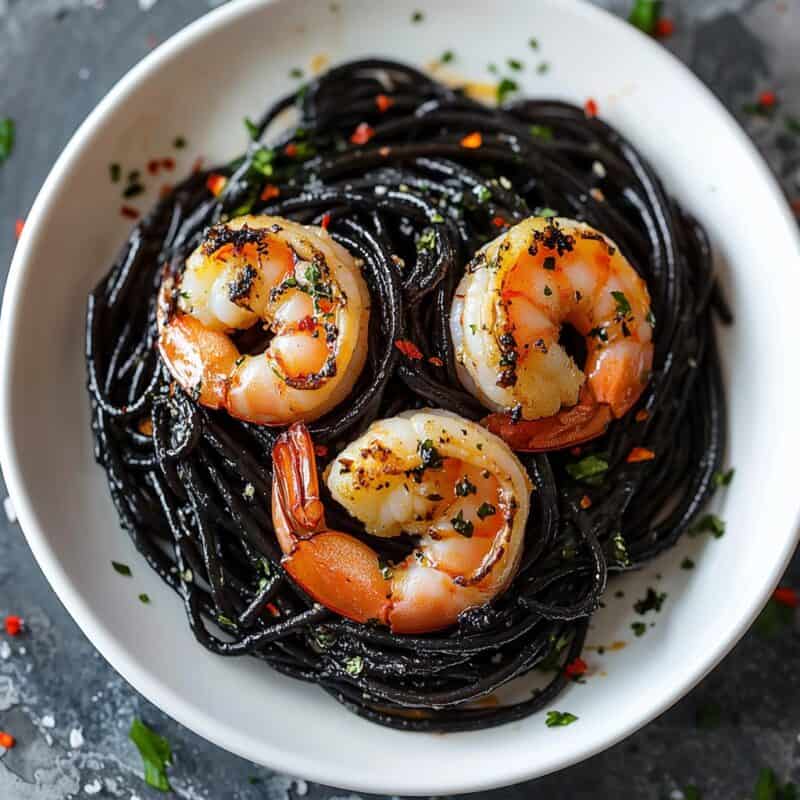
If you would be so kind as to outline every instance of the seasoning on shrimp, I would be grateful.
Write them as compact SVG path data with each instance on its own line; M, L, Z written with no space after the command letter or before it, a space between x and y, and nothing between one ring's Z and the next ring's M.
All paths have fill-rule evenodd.
M613 241L584 223L562 218L532 217L522 221L482 248L473 260L456 291L449 321L455 348L458 375L464 387L494 412L484 422L518 450L533 451L569 448L602 434L612 419L621 417L635 405L649 378L653 358L651 301L645 284ZM559 340L563 324L569 325L582 336L588 356L581 369Z
M257 424L274 425L317 419L340 402L352 389L366 358L370 295L353 257L321 228L306 226L273 216L244 216L210 229L205 240L189 257L182 275L165 275L158 298L159 349L168 368L179 384L203 406L226 409L231 415Z
M315 600L335 612L358 622L374 620L390 626L394 633L423 633L452 626L463 611L484 605L507 588L516 573L524 543L532 487L526 471L508 445L479 425L442 410L421 410L374 422L364 434L345 448L328 466L324 477L331 495L374 536L388 538L404 533L419 537L414 551L397 563L386 564L372 547L349 534L328 528L320 495L313 443L306 427L298 423L280 437L273 450L274 476L272 502L273 521L287 571Z

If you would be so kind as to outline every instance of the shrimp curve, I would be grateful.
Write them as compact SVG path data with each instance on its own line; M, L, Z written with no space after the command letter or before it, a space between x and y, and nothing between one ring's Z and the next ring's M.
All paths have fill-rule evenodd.
M612 420L626 414L638 400L649 379L653 357L652 331L654 323L647 286L613 241L587 224L565 218L528 217L483 247L470 264L455 293L450 318L459 379L465 387L493 412L483 423L519 451L542 451L570 447L603 434ZM571 325L584 340L587 358L582 370L559 341L563 323Z
M421 410L374 422L363 435L346 447L329 465L324 476L332 496L374 536L393 537L406 533L418 537L415 549L398 563L384 564L374 549L355 536L326 527L312 440L307 428L298 422L282 435L273 448L272 516L287 573L314 599L331 610L356 622L378 621L397 633L424 633L452 626L463 611L483 605L506 589L516 573L522 552L532 487L526 471L506 443L477 424L440 410Z
M163 360L176 381L205 407L227 410L232 416L258 424L277 425L317 419L344 399L355 383L366 360L370 297L358 265L350 254L330 237L326 230L271 216L245 216L211 227L199 247L188 257L183 274L163 278L158 301L158 345Z

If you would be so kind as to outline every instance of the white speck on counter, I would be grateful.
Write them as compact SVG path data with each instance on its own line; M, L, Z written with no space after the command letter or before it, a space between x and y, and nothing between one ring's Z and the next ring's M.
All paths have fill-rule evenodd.
M3 501L3 505L5 513L9 523L13 524L17 522L17 517L16 512L10 497L7 496Z
M139 0L139 6L142 11L146 12L154 7L158 0Z
M308 791L308 784L305 780L301 779L295 779L295 791L298 796L303 796L307 795Z
M9 659L12 653L10 645L5 641L0 641L0 659L5 660Z
M73 728L70 732L69 739L69 743L71 748L76 749L82 747L85 742L82 732L82 728Z
M42 727L51 729L55 727L55 718L51 715L46 715L41 718L41 723Z
M78 72L79 79L84 81L89 79L91 75L91 71L86 67L81 67Z
M99 794L102 790L103 786L99 779L96 779L89 783L84 786L84 790L85 794L91 796Z

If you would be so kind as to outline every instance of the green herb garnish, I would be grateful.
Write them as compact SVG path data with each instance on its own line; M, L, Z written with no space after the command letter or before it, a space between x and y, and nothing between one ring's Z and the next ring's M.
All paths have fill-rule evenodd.
M412 13L411 18L411 22L416 24L422 22L424 19L424 14L421 10L417 10Z
M126 564L119 562L115 561L111 561L112 566L117 573L124 576L128 577L132 577L132 572L130 567Z
M627 544L621 532L619 531L612 536L612 552L613 556L618 563L625 567L630 566L631 562L627 548Z
M138 599L144 604L149 604L150 600L149 596L146 593L142 593L138 595Z
M435 231L431 228L426 228L419 236L416 245L417 252L423 252L432 250L435 246L436 236Z
M187 141L185 137L181 136L177 136L173 142L173 147L177 149L183 149L187 146Z
M648 587L645 598L638 600L634 605L634 610L639 614L644 614L651 610L656 612L660 611L664 601L667 597L667 593L658 593L650 587Z
M631 623L631 627L636 637L641 637L646 631L647 627L645 623L639 621Z
M534 37L531 37L528 43L531 48L531 49L538 50L540 45L538 39Z
M517 59L510 58L506 60L509 68L515 71L521 71L524 66L523 62Z
M274 171L272 164L275 158L276 154L274 150L267 148L259 148L251 154L251 169L257 173L266 177L272 176Z
M358 655L348 658L345 662L345 671L353 677L357 677L364 670L364 660L362 656Z
M472 522L464 519L463 511L459 510L458 514L453 518L450 521L455 531L469 539L473 535L474 527Z
M771 638L793 622L795 614L795 610L790 606L778 602L773 598L770 599L754 623L753 628L758 635L767 638Z
M715 488L719 488L729 486L734 476L735 472L735 468L731 468L726 471L719 471L715 472L712 481Z
M561 727L569 725L578 720L578 717L569 712L548 711L546 715L545 723L547 727Z
M534 212L535 216L541 217L546 219L553 218L558 216L558 211L554 209L547 207L537 207Z
M688 785L683 788L683 794L684 800L702 800L702 796L700 792L695 785Z
M504 103L507 97L514 92L518 91L519 87L515 81L509 78L504 78L498 83L497 90L497 102L500 104Z
M110 178L113 183L119 183L121 176L121 165L115 162L109 165L109 170Z
M0 119L0 164L10 157L15 143L15 122L10 118Z
M647 34L652 35L655 33L657 23L661 13L661 4L660 0L636 0L627 20L632 24Z
M251 140L257 140L259 136L259 128L257 124L252 121L249 117L245 117L243 121L246 130Z
M477 487L469 480L467 476L465 476L455 484L455 494L460 497L465 497L471 494L477 494Z
M482 204L488 202L491 198L492 194L489 188L484 185L479 185L474 187L473 192L476 196L478 202Z
M721 538L725 532L725 522L718 516L714 514L705 514L689 531L689 535L694 537L704 533L710 533L716 538Z
M483 502L479 507L476 512L478 517L482 520L487 517L495 515L497 511L495 506L487 502Z
M612 296L616 302L616 311L617 315L624 318L631 314L631 306L624 292L620 291L611 291Z
M553 129L549 126L534 124L529 127L530 134L534 137L545 141L550 141L553 137Z
M601 458L595 455L589 455L578 461L566 465L566 470L571 477L576 480L583 480L601 475L608 470L609 466L608 462Z
M293 67L289 72L289 76L294 79L302 79L304 74L302 69L298 67Z
M166 792L172 789L166 773L166 767L171 764L172 758L171 748L167 740L156 733L139 719L134 718L128 735L137 748L143 761L145 782L153 788Z
M545 74L549 71L550 67L549 62L544 61L539 63L537 67L537 74Z
M447 50L442 53L440 60L441 63L450 63L454 60L455 56L454 52L451 50Z
M695 563L691 558L685 557L682 561L680 565L681 569L688 570L694 569Z
M798 800L798 790L795 784L791 782L781 786L772 769L766 768L761 769L755 786L753 792L753 800Z
M785 125L787 130L791 133L796 134L800 134L800 118L792 116L787 116L785 119Z
M426 439L419 444L418 449L420 456L422 469L440 469L443 464L443 460L431 439Z

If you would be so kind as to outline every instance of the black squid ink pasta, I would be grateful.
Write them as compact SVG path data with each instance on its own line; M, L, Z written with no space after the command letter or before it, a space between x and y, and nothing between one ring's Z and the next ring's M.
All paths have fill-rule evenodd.
M550 704L570 679L562 668L581 653L589 621L613 574L635 569L676 543L713 491L713 476L721 465L725 435L725 405L711 317L730 318L715 284L708 238L699 223L671 198L650 165L618 131L573 104L522 98L492 109L404 64L372 59L342 64L273 104L257 123L258 133L241 159L188 177L135 226L120 255L89 298L86 351L97 462L104 468L122 524L145 560L182 599L191 631L205 648L224 656L253 655L285 675L316 684L358 715L385 725L419 732L480 729L524 717ZM558 215L587 222L614 240L646 281L653 301L655 354L651 379L635 408L577 453L518 454L535 486L521 565L511 586L489 605L463 613L456 627L426 635L398 635L377 624L354 624L314 602L284 571L270 516L271 449L282 429L248 423L202 406L175 384L157 351L156 300L163 274L178 271L212 224L247 213L265 213L325 226L359 260L372 298L367 363L349 398L309 427L323 465L374 421L413 408L437 407L477 421L488 413L458 382L447 319L454 290L475 250L509 226L531 215ZM547 685L523 701L504 705L477 702L536 667L551 667ZM389 561L408 543L369 536L327 497L331 525L363 539ZM297 122L262 145L260 138L271 122L296 108ZM653 460L630 464L626 457L635 446L655 452ZM412 341L424 358L411 358L394 344ZM208 187L211 174L228 179L217 197Z

